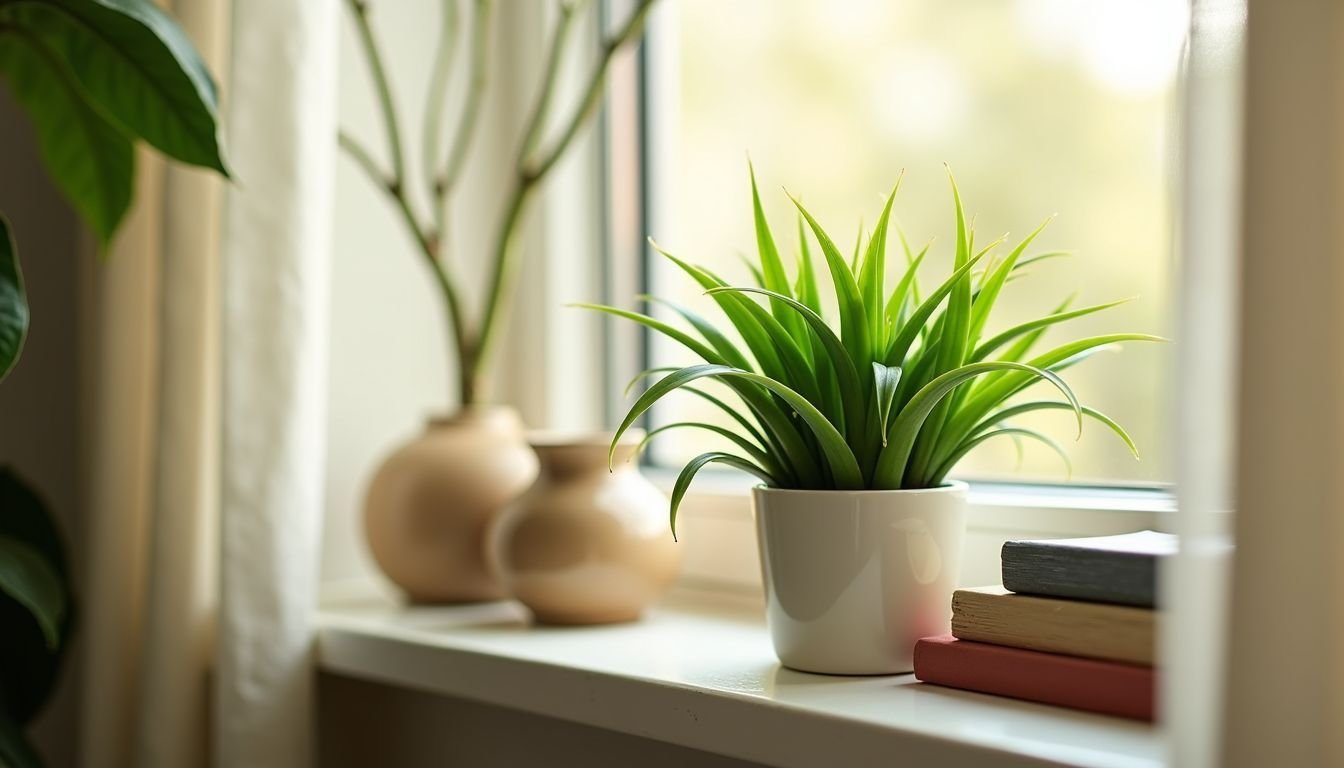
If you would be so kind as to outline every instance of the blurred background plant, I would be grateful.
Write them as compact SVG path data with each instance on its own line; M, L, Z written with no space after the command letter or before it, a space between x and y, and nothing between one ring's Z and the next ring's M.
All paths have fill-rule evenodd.
M537 191L599 106L610 61L623 46L640 37L646 17L655 0L638 0L627 17L602 39L577 101L555 121L557 85L577 32L577 23L591 4L582 0L566 0L559 5L559 16L546 47L545 64L512 166L498 169L509 181L505 201L488 254L489 276L479 313L472 312L465 299L458 269L453 268L455 229L448 215L481 118L481 105L490 77L487 68L491 30L491 0L472 1L464 68L456 68L463 18L458 0L444 0L441 27L422 116L420 163L427 188L420 195L408 187L409 174L401 117L394 100L380 47L368 19L373 7L365 0L347 0L377 95L385 135L388 164L382 164L360 140L343 130L339 136L340 146L390 200L426 262L445 305L452 357L456 360L459 403L466 407L483 401L490 356L512 296L519 265L519 228ZM444 131L443 120L450 81L455 74L466 79L461 102L451 132ZM427 201L429 216L420 211Z
M46 170L106 251L134 198L135 144L142 141L171 158L229 176L217 137L217 90L214 82L191 42L171 17L147 0L0 0L0 75L32 124ZM65 545L47 507L37 493L9 467L0 467L0 628L0 764L12 768L42 765L41 760L23 730L40 711L54 689L75 625L75 610ZM8 223L0 213L0 381L19 361L30 319L16 241Z

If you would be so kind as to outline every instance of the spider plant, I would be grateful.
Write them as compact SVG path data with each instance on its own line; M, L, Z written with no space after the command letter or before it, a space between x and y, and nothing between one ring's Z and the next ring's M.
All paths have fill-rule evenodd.
M1160 341L1160 337L1135 333L1115 333L1078 339L1038 353L1037 345L1050 327L1116 306L1113 302L1073 309L1067 300L1049 313L988 336L990 314L1005 287L1039 261L1062 253L1026 253L1049 219L1001 256L1004 237L980 246L966 216L956 183L949 172L955 216L955 249L951 274L929 292L922 291L918 273L930 250L927 244L916 253L890 218L899 183L898 179L866 244L848 258L797 198L799 244L793 272L790 276L763 211L753 170L751 180L758 263L750 264L754 285L732 286L710 270L654 247L706 291L736 332L737 342L724 329L684 307L647 296L683 318L690 331L655 317L610 306L579 305L635 321L678 342L704 361L686 368L645 370L632 384L665 373L637 398L617 430L612 445L656 402L678 389L700 396L731 417L734 428L699 422L674 423L650 432L694 428L719 434L738 450L704 452L685 464L674 484L669 517L675 535L676 511L696 473L714 462L751 473L769 487L791 489L875 490L935 488L970 450L995 437L1038 441L1068 460L1063 448L1042 432L1012 424L1012 419L1031 412L1058 409L1073 413L1080 437L1085 417L1113 431L1138 458L1134 441L1115 420L1081 403L1060 373L1102 349L1127 341ZM827 318L808 232L815 238L834 299L838 323ZM887 286L889 229L896 229L904 259L898 280ZM1038 381L1050 385L1059 397L1017 401L1016 397ZM722 382L741 405L735 406L697 385L708 378Z

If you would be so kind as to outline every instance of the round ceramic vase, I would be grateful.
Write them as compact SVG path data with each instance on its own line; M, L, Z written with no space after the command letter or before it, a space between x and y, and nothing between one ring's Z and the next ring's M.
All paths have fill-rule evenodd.
M919 638L947 633L965 533L965 483L953 482L938 488L888 491L802 491L757 487L753 493L770 632L776 653L783 665L800 671L847 675L901 674L912 671L913 646Z
M540 462L540 473L534 485L501 514L490 533L490 554L497 576L509 594L529 608L539 622L553 624L597 624L633 621L670 585L679 567L680 551L668 528L668 499L640 473L631 458L642 435L629 433L618 446L610 471L608 467L609 435L573 437L537 435L530 442Z
M526 444L520 419L512 409L501 407L472 407L448 418L431 420L422 434L393 453L377 470L366 496L364 523L368 546L381 571L415 602L470 602L501 599L506 595L489 570L485 556L485 538L488 525L504 506L530 485L537 473L537 460Z

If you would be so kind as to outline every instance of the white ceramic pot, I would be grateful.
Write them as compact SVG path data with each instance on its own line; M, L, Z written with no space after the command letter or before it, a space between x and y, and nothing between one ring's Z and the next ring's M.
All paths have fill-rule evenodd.
M938 488L889 491L808 491L756 488L753 494L770 630L776 654L786 667L809 672L858 675L910 673L913 647L919 638L949 632L952 593L957 583L965 530L965 483L955 481Z

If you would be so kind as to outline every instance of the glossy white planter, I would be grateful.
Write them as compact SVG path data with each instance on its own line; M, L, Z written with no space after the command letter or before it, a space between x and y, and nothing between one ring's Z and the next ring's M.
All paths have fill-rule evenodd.
M756 488L753 493L770 631L776 653L784 666L803 671L833 674L892 674L912 672L912 649L918 638L949 632L952 593L959 573L965 529L965 483L953 482L940 488L892 491L805 491Z

